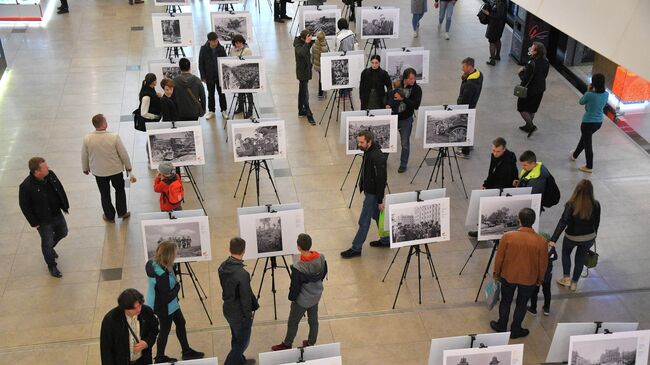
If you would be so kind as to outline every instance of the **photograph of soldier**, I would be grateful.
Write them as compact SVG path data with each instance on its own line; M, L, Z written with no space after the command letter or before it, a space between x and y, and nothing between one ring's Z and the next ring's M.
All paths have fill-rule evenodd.
M146 225L144 229L147 248L148 257L152 259L155 255L156 249L161 242L168 241L175 243L178 249L177 254L178 258L202 258L200 238L200 226L199 222L187 222L175 223L171 221L168 223L157 225Z
M240 158L253 156L262 158L267 157L272 157L280 154L279 146L278 125L273 126L264 126L260 127L250 126L243 128L237 129L234 136L234 140L236 157Z
M428 114L426 118L426 144L450 143L463 142L467 141L468 117L468 113L460 113L445 117Z
M392 36L394 33L394 26L395 22L392 17L394 13L375 12L365 11L363 12L362 31L362 36L369 37Z
M408 68L413 68L416 72L416 80L421 81L423 77L423 72L424 54L410 54L410 52L396 53L392 53L388 52L385 57L386 61L385 69L389 74L391 80L396 80L401 79L404 71Z
M176 77L180 75L180 67L176 64L172 64L174 65L167 66L163 66L162 69L162 74L163 78L167 78L172 80Z
M225 90L237 91L235 90L253 90L260 89L260 64L257 62L245 62L233 65L228 63L223 63L222 66L223 79L222 88Z
M257 222L256 227L257 249L258 253L280 252L283 250L282 241L281 218L277 217L260 218Z
M358 133L364 130L370 130L375 135L374 143L378 144L381 148L385 150L390 148L390 121L388 120L370 123L362 121L350 121L348 124L348 151L354 151L363 152L358 148L357 141Z
M421 205L413 207L402 207L396 206L391 208L391 223L392 240L397 243L436 238L441 236L441 228L440 219L441 208L439 203L430 203L432 204Z
M518 219L518 214L522 208L531 208L531 201L526 199L522 200L520 199L516 200L505 197L489 203L482 202L481 207L481 223L480 227L481 235L502 235L507 232L516 230L519 226Z
M183 131L181 132L171 133L151 134L149 137L149 142L151 150L151 161L156 165L161 162L166 161L174 162L189 161L197 160L194 131Z
M248 13L243 13L231 15L230 13L215 13L212 18L213 20L214 30L217 35L220 42L228 43L232 42L234 36L239 34L243 36L247 41L250 40L250 34L248 34L248 25L250 14Z
M320 31L324 32L326 36L336 36L336 16L337 12L336 9L324 9L326 10L303 11L304 23L304 29L310 30L312 34L316 34Z
M161 20L161 24L164 44L176 44L181 43L182 37L181 38L180 20L176 19L164 19L166 20Z

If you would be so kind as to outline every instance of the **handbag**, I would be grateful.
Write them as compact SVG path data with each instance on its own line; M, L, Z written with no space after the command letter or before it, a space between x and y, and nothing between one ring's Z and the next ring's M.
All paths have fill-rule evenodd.
M482 11L487 8L487 4L483 4L479 10L479 11L477 14L478 19L481 24L486 25L489 23L489 17Z
M134 129L141 131L146 132L146 119L141 116L139 111L141 110L137 109L132 112L133 119L134 121Z
M484 293L486 297L486 303L489 310L492 310L496 305L499 302L501 290L501 282L493 279L485 286Z
M525 86L520 85L516 85L514 88L514 95L518 97L519 98L526 98L527 96L528 87L535 75L535 64L533 60L533 71L531 77L528 81Z
M599 256L596 249L596 243L594 240L594 250L589 250L587 254L587 258L585 262L585 266L589 269L594 268L597 266Z

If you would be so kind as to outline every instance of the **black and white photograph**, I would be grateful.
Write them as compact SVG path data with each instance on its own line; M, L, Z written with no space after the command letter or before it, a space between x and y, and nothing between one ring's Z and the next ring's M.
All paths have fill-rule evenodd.
M351 51L346 53L340 52L329 52L321 54L321 81L323 90L346 89L358 87L360 83L360 75L365 67L365 61L363 51Z
M177 247L177 253L176 262L186 262L210 260L211 256L209 225L207 216L199 216L169 219L142 220L141 223L143 242L145 247L145 257L147 260L153 258L159 244L164 241L169 241L175 243Z
M163 90L159 83L165 78L172 79L180 74L180 69L178 65L178 59L172 59L171 61L168 59L161 60L154 60L149 62L149 72L155 74L158 82L157 83L156 90L162 92ZM192 64L193 61L192 58L188 58Z
M382 51L382 66L389 74L392 80L396 80L401 79L404 71L408 68L413 68L416 72L416 79L419 85L428 83L429 77L429 59L430 51L420 47L416 48L403 50L401 49L390 49Z
M204 155L201 129L198 125L194 127L185 127L162 129L151 129L147 131L148 137L148 144L150 163L150 168L155 170L160 162L167 161L171 162L175 166L179 166L200 165L204 164Z
M285 125L283 120L277 120L261 121L254 123L245 119L244 121L233 121L231 124L231 130L233 145L234 161L239 162L255 160L262 160L286 158L286 144Z
M430 110L425 113L424 134L424 148L433 148L462 146L472 146L474 137L475 113L475 109L463 109L461 110Z
M443 351L443 365L521 365L523 362L523 343L517 345L491 346L484 348L474 348L447 350Z
M246 39L247 43L251 43L253 36L251 12L245 11L240 11L238 12L217 12L211 13L211 16L213 29L217 34L219 41L229 45L236 34L241 35Z
M538 219L539 217L541 202L541 194L534 194L532 195L486 197L481 198L479 204L479 228L478 239L483 240L500 239L502 234L519 229L518 215L519 211L524 208L530 208L534 210ZM533 227L538 232L539 219L536 220Z
M331 65L331 70L332 84L336 86L343 86L348 85L350 81L349 70L349 59L339 59L337 60L332 60Z
M189 0L154 0L154 5L159 6L176 5L174 6L183 5L187 5L189 4Z
M240 59L233 57L219 58L219 68L220 84L224 92L251 93L260 93L265 92L265 72L263 59L259 57L252 57L245 59Z
M243 214L238 216L240 236L246 241L246 248L244 256L245 260L269 257L298 254L296 241L299 234L304 232L304 213L303 209L292 209L290 210L282 210L271 213Z
M357 10L360 15L361 39L399 38L399 8L384 8L378 9L366 7L362 7Z
M161 13L154 13L152 16L154 46L158 48L171 47L179 47L192 46L194 42L194 37L192 17L191 13L177 13L173 16Z
M349 117L346 120L347 136L347 147L346 154L351 155L364 153L358 148L357 139L359 132L366 130L372 131L375 137L375 143L381 146L382 152L387 153L392 153L397 152L397 125L398 123L396 115L384 115L380 116L371 116Z
M570 338L569 353L569 365L643 365L648 364L648 347L650 344L650 331L647 330L643 331L619 332L609 334L601 334L578 336L573 336Z
M337 20L341 18L341 10L335 6L319 6L318 8L315 6L303 6L301 10L302 17L301 18L301 29L309 29L315 38L318 31L323 31L327 39L332 39L336 37L337 29Z
M414 202L392 204L389 211L390 233L390 242L391 248L397 248L407 246L427 243L438 242L449 240L449 198L443 198Z

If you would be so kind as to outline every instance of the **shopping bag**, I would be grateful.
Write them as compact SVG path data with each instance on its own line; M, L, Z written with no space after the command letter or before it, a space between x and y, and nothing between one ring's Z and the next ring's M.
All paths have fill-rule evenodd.
M485 287L484 291L486 298L486 303L489 310L492 310L499 301L500 297L501 287L501 282L492 280Z
M379 216L378 223L378 229L379 237L381 238L390 236L389 235L389 231L388 231L384 229L385 221L384 222L385 216L384 211L381 211Z

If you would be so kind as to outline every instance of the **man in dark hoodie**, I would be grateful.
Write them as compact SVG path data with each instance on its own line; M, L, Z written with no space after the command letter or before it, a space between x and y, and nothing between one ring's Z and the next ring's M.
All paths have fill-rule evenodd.
M398 113L398 128L400 135L401 148L400 163L398 173L402 173L406 171L410 152L410 137L412 129L415 110L419 108L422 97L422 91L420 87L416 82L417 72L412 68L407 68L403 73L401 83L404 96L400 93L393 94L394 101L399 102ZM387 104L385 108L391 108Z
M253 312L258 309L259 305L250 285L250 275L244 268L243 256L245 251L246 242L242 238L236 237L230 240L229 249L231 256L219 266L218 273L222 289L223 309L224 316L228 322L232 333L231 349L225 361L224 365L232 365L255 364L255 359L247 360L244 355L249 344L252 330Z
M462 72L463 72L460 90L457 102L458 105L468 105L470 109L475 109L481 93L483 80L483 76L479 70L475 69L475 59L468 57L462 61ZM467 147L462 147L457 153L458 157L469 158L472 147Z
M387 169L386 171L387 158L379 145L374 143L374 134L368 130L360 131L357 137L358 148L364 151L362 162L360 181L358 185L361 192L365 192L362 210L360 214L358 230L353 240L351 248L340 253L343 258L351 258L361 255L362 248L367 236L372 218L378 223L380 212L384 210L384 205L383 201L385 188L387 183ZM378 247L389 246L388 237L382 237L381 239L370 243L371 247Z
M215 116L216 105L215 94L215 88L219 98L220 109L223 119L227 118L227 103L225 95L222 91L219 81L218 70L218 57L228 57L225 49L219 42L217 34L214 31L207 34L207 42L201 47L199 55L199 68L201 81L205 82L208 90L208 105L209 113L205 116L208 120Z
M310 111L309 101L308 84L312 77L312 68L311 55L310 51L313 43L312 40L312 35L310 31L306 29L301 32L299 36L295 38L293 44L295 53L296 71L296 76L299 82L298 106L299 116L300 117L306 116L311 125L316 125L311 109Z
M179 61L180 75L176 76L173 80L175 86L173 96L176 103L178 114L178 119L185 121L194 121L205 114L206 103L205 90L199 78L192 74L190 70L191 64L187 58L181 58Z
M300 253L300 261L292 266L291 271L291 281L288 299L292 302L288 322L288 326L286 336L284 340L281 344L273 346L272 351L286 350L291 348L298 330L299 323L306 312L308 316L309 330L309 335L307 340L303 340L302 347L312 346L316 343L318 332L318 304L321 298L323 290L323 281L327 273L327 263L324 256L315 251L311 251L312 244L312 240L309 235L302 233L298 236L297 243L298 249Z

